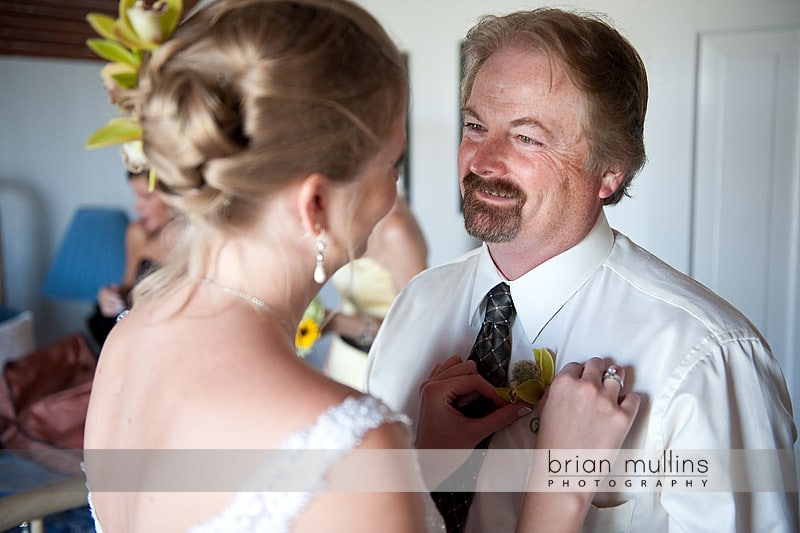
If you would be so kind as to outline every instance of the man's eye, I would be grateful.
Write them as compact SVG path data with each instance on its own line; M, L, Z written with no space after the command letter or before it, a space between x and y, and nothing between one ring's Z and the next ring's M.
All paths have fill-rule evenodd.
M525 144L529 144L539 146L543 145L542 144L542 143L530 137L523 135L519 135L518 137L521 142Z
M464 130L465 129L476 131L480 131L483 129L480 125L475 123L465 122L463 126Z

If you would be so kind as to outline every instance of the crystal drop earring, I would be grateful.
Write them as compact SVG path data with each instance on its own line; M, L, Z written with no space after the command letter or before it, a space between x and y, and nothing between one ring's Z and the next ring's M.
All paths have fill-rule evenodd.
M324 240L325 234L325 230L321 228L316 240L316 264L313 275L313 279L317 284L321 285L326 281L327 277L324 266L324 258L323 254L325 249L325 244Z

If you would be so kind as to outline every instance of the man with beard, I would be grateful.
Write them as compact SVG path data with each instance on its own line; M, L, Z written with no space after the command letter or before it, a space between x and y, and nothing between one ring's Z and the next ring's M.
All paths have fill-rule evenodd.
M478 371L499 387L484 359L454 364L450 356L469 357L486 312L501 305L487 302L487 294L496 286L509 287L515 313L504 319L511 329L511 360L496 359L500 375L513 378L518 361L532 361L532 349L546 348L555 356L556 368L597 355L626 369L626 382L611 375L605 385L641 393L644 400L624 448L654 450L792 449L796 437L791 404L783 376L764 339L740 312L701 285L657 259L608 225L602 206L619 203L645 160L643 131L647 100L647 78L639 54L615 29L594 17L550 9L484 18L468 34L465 42L466 72L462 87L463 137L457 157L467 232L485 242L482 247L451 263L432 268L415 278L394 303L371 350L366 389L416 420L419 392L432 371L436 375ZM772 485L773 492L730 492L640 490L598 493L586 517L585 529L600 531L798 531L797 496ZM448 522L448 531L507 533L516 529L523 493L479 492L490 466L488 456L477 476L478 491L457 505L469 512L449 513L438 494L433 495ZM495 449L534 448L537 412L494 434L488 445ZM471 398L451 398L452 407L473 415Z

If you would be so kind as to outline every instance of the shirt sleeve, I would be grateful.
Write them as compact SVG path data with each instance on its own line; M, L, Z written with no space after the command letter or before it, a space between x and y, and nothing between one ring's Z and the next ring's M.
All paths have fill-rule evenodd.
M391 407L394 411L408 415L412 421L412 427L415 428L418 411L418 387L427 376L434 363L429 361L430 351L425 325L419 323L419 317L429 315L423 309L419 309L421 300L414 297L414 287L410 285L396 298L383 322L369 353L365 376L364 389L382 400Z
M713 451L744 450L738 457L747 458L747 450L792 450L796 437L791 402L782 372L764 341L760 337L733 334L709 337L699 344L675 370L664 389L665 393L654 400L652 411L654 423L660 423L660 428L651 428L661 433L664 450L709 450L714 458ZM793 453L781 455L792 459L783 479L757 479L774 473L760 471L746 460L730 466L736 469L744 469L746 479L773 487L772 491L754 491L744 487L736 487L730 492L696 491L689 498L685 492L665 490L661 495L661 503L669 515L669 532L749 532L758 531L785 532L798 531L798 500L796 490L796 469ZM713 459L708 468L715 468Z

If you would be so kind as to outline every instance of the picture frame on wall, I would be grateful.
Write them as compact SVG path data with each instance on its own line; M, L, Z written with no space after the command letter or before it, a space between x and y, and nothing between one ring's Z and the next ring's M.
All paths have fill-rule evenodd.
M458 146L460 146L463 134L463 120L461 106L461 88L465 73L465 65L464 46L465 42L463 40L459 42L459 51L458 55L459 61L459 74L458 83L456 89L456 104L457 122L456 120L458 131L457 135L458 141ZM457 176L456 185L456 193L458 196L457 206L459 215L463 213L463 199L461 195L460 184L460 180L461 176Z
M410 94L409 95L409 103L406 120L406 136L407 140L406 151L398 167L399 175L399 182L400 192L410 205L411 201L410 153L411 143L411 139ZM409 82L409 88L411 84L409 56L408 52L402 52L402 56L404 61Z

